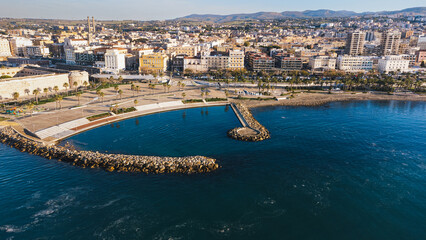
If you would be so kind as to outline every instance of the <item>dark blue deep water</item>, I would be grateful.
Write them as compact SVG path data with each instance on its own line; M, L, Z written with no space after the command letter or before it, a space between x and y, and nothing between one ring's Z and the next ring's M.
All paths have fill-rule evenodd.
M334 103L319 107L268 107L253 110L254 116L271 131L272 139L256 143L240 142L227 138L226 131L239 124L231 109L216 107L167 112L131 119L105 126L72 137L67 140L80 149L135 154L180 156L200 154L216 158L221 166L218 171L207 174L183 175L153 175L122 173L111 173L97 169L85 169L23 153L0 144L0 239L258 239L426 239L426 102L356 102Z

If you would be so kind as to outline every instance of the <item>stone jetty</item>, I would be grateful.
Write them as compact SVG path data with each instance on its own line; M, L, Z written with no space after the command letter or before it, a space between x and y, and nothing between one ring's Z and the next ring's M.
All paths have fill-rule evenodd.
M232 102L231 107L232 107L243 126L244 127L239 127L228 131L228 136L237 140L246 141L251 141L253 142L258 141L262 141L270 138L270 134L268 130L255 119L247 107L240 103L234 104Z
M54 145L48 146L42 143L27 139L19 134L11 127L0 128L0 141L5 144L9 145L21 151L51 159L67 162L80 167L97 168L102 168L108 171L137 172L152 173L160 174L161 173L184 173L186 174L210 172L217 169L218 165L215 159L202 156L174 157L141 156L135 155L111 154L100 153L98 152L74 150L59 146Z

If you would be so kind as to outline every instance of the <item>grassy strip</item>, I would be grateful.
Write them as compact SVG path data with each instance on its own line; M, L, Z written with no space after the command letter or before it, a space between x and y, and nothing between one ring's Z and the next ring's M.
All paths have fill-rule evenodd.
M194 103L203 102L203 100L201 99L189 99L187 100L186 100L181 101L185 104L190 103Z
M6 117L0 117L0 121L5 121L10 119Z
M206 98L205 101L208 102L223 101L227 101L227 99L225 98L219 98L215 97L217 98Z
M250 100L265 101L272 100L276 100L276 98L275 97L271 98L263 98L259 97L255 98L251 98L243 97L239 96L238 98L237 96L237 99L242 100Z
M100 114L88 117L86 118L90 121L92 121L104 118L110 116L110 113L103 113L101 114Z
M123 108L115 109L111 110L116 114L119 114L131 112L136 111L136 108L135 107L132 107L128 108Z

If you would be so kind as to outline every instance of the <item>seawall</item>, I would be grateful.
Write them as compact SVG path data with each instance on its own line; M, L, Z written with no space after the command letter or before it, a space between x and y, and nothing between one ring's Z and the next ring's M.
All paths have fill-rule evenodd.
M187 174L209 172L216 170L218 166L215 159L202 156L174 157L141 156L137 155L107 154L97 152L73 150L63 147L54 145L48 146L40 142L33 141L23 137L17 133L10 127L0 128L0 141L21 151L47 158L67 162L80 167L102 168L108 171L136 172L153 173L183 173Z

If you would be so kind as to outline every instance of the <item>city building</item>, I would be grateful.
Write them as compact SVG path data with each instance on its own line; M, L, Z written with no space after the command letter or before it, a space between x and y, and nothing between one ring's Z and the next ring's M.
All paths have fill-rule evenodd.
M251 71L270 71L274 69L275 67L275 63L274 58L271 57L263 53L252 52L248 52L245 56L245 60L246 68Z
M420 50L416 52L416 61L418 64L422 64L422 63L426 62L426 50Z
M401 32L394 30L390 30L382 33L380 48L379 53L380 56L393 55L397 55L399 52L399 48L401 36Z
M42 89L47 88L53 93L53 87L58 86L60 90L65 90L63 84L68 82L69 86L75 86L72 84L76 81L78 86L82 85L84 81L89 81L89 76L87 72L71 71L60 70L56 69L27 66L26 67L12 68L6 68L0 69L0 76L9 75L11 78L0 79L0 100L9 99L13 99L13 92L18 92L21 97L31 93L36 89Z
M239 70L244 68L244 61L245 55L243 51L239 50L229 50L229 61L228 68L232 70Z
M313 70L331 70L336 68L336 58L332 58L327 56L316 56L318 57L314 57L310 58L309 63L310 68Z
M165 55L160 53L153 53L155 54L144 55L140 56L139 61L139 72L142 73L162 73L166 71L167 71L168 61L169 58Z
M353 56L362 55L364 52L365 33L360 31L355 31L357 32L352 32L348 33L347 40L346 38L345 54Z
M65 38L64 41L64 45L65 59L67 64L75 64L75 51L82 49L87 46L88 46L88 41L84 39L77 39Z
M118 73L126 68L126 63L125 58L127 51L126 49L114 48L106 50L105 57L105 70L110 72L117 73Z
M378 64L378 70L383 73L396 72L405 72L409 70L409 60L405 60L402 56L397 56L389 55L379 59Z
M287 54L281 53L280 54L276 54L274 58L275 58L275 68L279 69L280 70L286 71L301 70L303 66L303 63L302 58Z
M2 57L3 58L6 58L11 56L12 55L9 42L7 39L0 39L0 61Z
M33 46L33 42L30 39L22 37L15 37L11 39L10 40L10 44L12 55L17 56L25 56L25 47L29 46Z
M178 55L186 55L190 57L197 56L198 52L198 46L186 45L180 45L178 46L168 46L166 52L166 54L171 55L171 54Z
M422 35L424 36L419 36L418 40L417 45L418 46L420 50L426 50L426 35Z
M42 46L28 46L24 47L24 56L27 57L48 57L50 52L48 47Z
M371 57L361 56L356 56L342 55L337 58L337 63L338 69L351 72L352 71L368 71L373 69L373 61Z
M183 62L183 67L184 71L188 70L194 72L204 72L208 71L208 67L206 58L200 57L184 57Z

